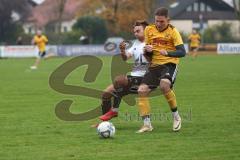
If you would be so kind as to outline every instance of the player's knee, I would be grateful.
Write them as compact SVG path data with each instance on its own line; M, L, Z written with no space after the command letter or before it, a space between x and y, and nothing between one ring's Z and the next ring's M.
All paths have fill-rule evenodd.
M126 76L124 75L119 75L121 76L117 76L114 81L114 88L126 87L128 84L128 80Z
M138 94L141 96L147 96L149 92L149 87L145 84L143 84L139 86L138 90Z
M170 91L171 87L171 83L168 79L164 79L160 81L160 89L163 93L164 94Z

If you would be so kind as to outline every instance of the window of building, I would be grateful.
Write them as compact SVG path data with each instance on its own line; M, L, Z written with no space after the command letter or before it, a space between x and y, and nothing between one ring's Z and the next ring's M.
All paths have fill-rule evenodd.
M193 22L193 26L192 27L198 30L200 30L202 27L202 29L206 29L208 26L207 22L202 22L202 24L199 22Z
M187 7L186 11L188 12L192 12L193 8L192 5L191 5Z
M206 7L205 3L201 2L200 5L200 10L201 12L205 12L206 8Z
M174 8L178 6L179 4L179 2L175 2L169 6L171 7L169 8Z
M194 12L198 12L199 10L199 3L197 2L196 1L193 5L193 10Z
M207 6L207 11L210 12L212 11L212 8L209 6Z
M28 29L28 33L30 33L31 35L32 31L32 27L29 27Z
M63 28L63 32L68 32L68 29L65 25Z
M203 2L197 2L193 3L193 4L188 6L186 9L187 12L194 12L192 11L196 12L200 12L198 11L202 12L206 12L204 11L211 12L212 10L211 6L208 5Z

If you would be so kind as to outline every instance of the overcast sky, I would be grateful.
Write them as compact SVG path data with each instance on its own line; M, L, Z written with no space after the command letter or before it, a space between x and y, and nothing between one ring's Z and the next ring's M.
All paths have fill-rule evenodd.
M43 2L45 0L32 0L39 4Z
M230 4L231 5L233 5L233 1L231 0L223 0L226 2Z

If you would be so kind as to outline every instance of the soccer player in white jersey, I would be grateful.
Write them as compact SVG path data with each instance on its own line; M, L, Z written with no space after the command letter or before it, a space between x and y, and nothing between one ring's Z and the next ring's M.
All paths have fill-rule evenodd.
M141 83L142 79L146 72L148 67L148 62L144 56L144 45L145 47L144 38L144 30L147 25L148 27L148 23L145 21L136 21L133 27L133 31L136 38L136 39L131 48L127 50L126 49L126 43L122 42L119 46L122 58L125 61L131 58L133 58L135 62L132 71L130 75L120 75L115 78L114 83L108 86L105 90L102 96L102 114L104 114L98 118L103 121L107 121L113 118L118 116L118 110L121 100L122 97L129 94L137 94L138 87ZM111 102L112 97L113 99L113 105Z

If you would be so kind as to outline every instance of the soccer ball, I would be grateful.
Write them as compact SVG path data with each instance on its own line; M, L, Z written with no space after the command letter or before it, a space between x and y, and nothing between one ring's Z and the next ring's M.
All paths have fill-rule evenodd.
M100 137L104 138L108 138L113 137L115 133L115 129L114 125L110 122L106 121L102 122L101 122L97 128L97 132Z

